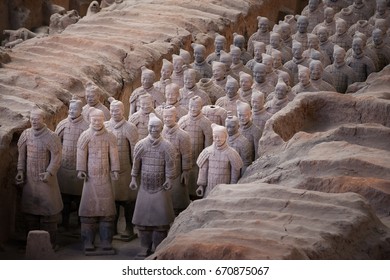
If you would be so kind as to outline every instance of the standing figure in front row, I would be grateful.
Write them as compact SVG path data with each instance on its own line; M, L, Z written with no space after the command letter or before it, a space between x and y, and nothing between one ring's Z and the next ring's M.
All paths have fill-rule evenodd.
M81 235L83 242L85 254L96 249L94 244L97 227L99 227L100 241L100 248L108 254L112 254L112 245L113 229L116 213L114 196L111 179L118 180L119 176L120 166L116 137L105 129L104 124L104 114L101 110L95 109L91 109L90 116L90 128L85 131L81 134L77 144L77 162L78 178L84 180L84 184L81 199L79 210L79 214L81 223Z
M78 209L83 186L83 182L77 179L76 161L77 155L77 142L81 133L88 129L89 123L85 120L81 114L83 105L81 100L75 100L71 99L69 106L68 117L60 122L57 126L55 132L59 137L62 143L62 159L61 166L58 172L58 181L62 196L64 206L62 213L62 226L68 230L70 218L72 202L75 202Z
M213 144L202 151L196 162L199 168L199 173L197 183L199 187L196 192L199 197L207 197L211 190L218 184L233 184L237 183L240 177L240 171L243 166L243 162L240 156L236 150L228 145L227 141L228 135L226 128L212 123L213 139Z
M38 108L31 111L30 122L32 127L27 129L21 134L17 145L19 154L17 166L16 184L24 184L21 201L21 209L24 214L27 229L27 233L32 230L44 230L49 232L51 242L53 247L55 246L57 229L57 224L58 216L62 209L63 205L57 179L57 172L61 163L61 145L59 137L53 132L47 128L44 122L44 112Z
M120 166L119 179L112 182L114 191L116 210L116 219L114 225L114 234L118 233L117 229L119 217L119 209L121 205L124 211L125 223L125 230L120 237L130 240L136 237L133 230L132 220L137 192L129 190L130 178L129 174L131 173L134 150L135 145L138 140L138 133L135 125L127 121L124 117L124 106L121 101L113 100L110 105L110 111L111 117L110 121L105 122L105 126L107 130L115 135L117 142Z
M137 227L141 245L143 250L137 257L146 257L151 254L167 235L169 228L175 217L170 193L176 173L175 165L176 153L175 147L161 136L163 125L162 121L152 113L149 119L148 127L149 135L137 143L135 148L133 168L131 173L132 179L129 187L133 190L138 189L138 181L140 178L140 186L137 197L133 219L133 224Z

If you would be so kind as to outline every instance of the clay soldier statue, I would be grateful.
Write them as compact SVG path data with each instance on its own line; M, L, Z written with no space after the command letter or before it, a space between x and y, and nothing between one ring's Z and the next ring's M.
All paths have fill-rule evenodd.
M277 50L281 52L282 56L282 60L283 64L292 59L292 49L284 45L280 34L276 32L271 32L270 39L270 45L268 45L266 49L266 53L269 55L272 55L272 51L275 50Z
M253 72L254 65L257 63L261 63L262 61L262 54L266 52L266 46L263 42L253 41L253 44L254 58L247 62L246 67L250 69Z
M152 113L148 126L149 133L148 137L138 142L135 147L133 168L131 173L132 179L129 187L133 190L139 189L133 219L133 223L138 230L141 246L143 250L137 257L146 257L151 254L167 235L170 225L173 221L175 216L170 192L168 190L172 189L174 177L176 179L176 170L175 166L176 152L174 146L168 141L164 139L161 135L163 128L163 122ZM140 179L140 187L137 181Z
M81 199L79 210L79 214L81 223L81 235L83 242L85 254L96 249L94 244L96 229L99 228L100 244L100 248L108 254L112 254L112 245L113 231L116 212L114 195L111 180L118 180L120 168L120 164L116 137L105 129L104 124L104 116L103 112L97 109L91 109L90 118L90 128L83 132L80 137L77 144L77 162L78 178L84 180L84 184Z
M198 88L197 84L196 83L196 71L193 69L187 69L184 73L184 87L180 89L180 97L179 101L181 106L188 108L189 101L192 97L197 96L201 97L203 102L203 105L211 105L211 101L207 94L202 90Z
M129 116L129 117L128 121L134 125L136 126L138 133L138 140L140 140L148 136L148 127L149 117L150 113L155 113L157 114L153 108L153 100L150 94L144 94L139 97L140 101L140 110L133 114ZM161 119L161 115L157 115L160 119Z
M361 0L354 0L354 3L349 6L353 12L353 13L355 17L355 22L356 22L360 20L367 20L371 17L372 13L372 9L370 6L366 5L365 1Z
M160 92L164 94L165 94L165 88L168 84L172 83L171 78L170 78L173 72L173 67L172 63L167 60L168 59L163 59L163 61L160 74L161 76L160 80L154 83L154 87Z
M364 54L364 43L362 39L360 38L354 38L352 44L353 55L346 60L347 65L351 67L354 71L356 75L356 81L359 82L364 82L371 73L375 71L375 65L373 61Z
M185 63L183 58L181 56L173 54L172 57L173 68L173 72L171 76L171 79L172 83L176 83L181 89L184 85L184 67Z
M212 138L211 121L203 115L202 111L203 101L199 96L195 96L190 99L189 106L189 113L185 116L180 119L178 124L180 128L187 132L190 136L191 142L192 157L192 162L195 163L197 158L201 152L204 148L210 146L212 143ZM190 173L189 186L189 192L191 197L195 197L195 192L197 187L196 182L198 175L199 170L196 164L194 163ZM219 63L218 61L213 63Z
M223 51L221 51L220 62L225 64L226 72L226 77L230 75L238 81L239 79L238 75L235 74L231 69L232 62L232 58L231 54Z
M250 105L246 103L241 101L236 101L237 107L237 111L240 127L239 129L241 134L248 139L252 146L253 156L254 160L258 158L258 144L262 134L262 130L253 123L252 118L252 113Z
M382 19L386 20L388 27L390 24L390 11L387 6L386 0L376 0L376 10L374 15L369 19L369 23L374 26L377 19Z
M349 5L348 7L341 9L341 11L335 14L335 20L340 18L341 19L345 20L348 28L358 21L355 14L354 15L353 10Z
M323 22L316 25L312 32L314 34L318 34L319 29L323 27L327 29L328 33L327 31L328 36L329 36L333 35L336 31L335 11L332 8L328 7L324 9L324 20Z
M173 207L176 217L181 212L186 209L190 202L188 188L190 171L193 165L192 158L191 142L190 135L178 126L176 119L177 119L177 108L169 105L164 108L163 113L164 127L162 133L163 138L170 142L176 150L175 166L176 170L176 176L173 180L172 184L173 184L171 192Z
M308 36L309 47L308 49L304 51L302 55L305 57L315 59L312 57L316 56L317 53L315 52L319 52L321 57L320 59L324 67L325 67L331 64L331 61L327 53L325 53L322 49L321 51L319 39L317 35L309 33Z
M232 72L235 76L239 76L239 72L243 71L249 74L252 74L252 71L244 65L240 57L241 53L241 49L233 45L231 45L230 48L230 54L232 58L232 63L230 68Z
M233 44L234 46L239 48L241 53L240 54L240 59L244 65L250 60L253 58L252 55L247 52L245 48L245 37L242 35L235 33L233 33Z
M319 47L324 55L327 55L330 60L331 63L333 63L333 53L334 45L329 39L329 37L327 29L324 27L320 27L317 32L317 34L319 41Z
M273 86L275 86L276 85L278 80L278 76L275 72L273 68L274 61L272 56L267 54L262 54L263 59L261 60L264 62L262 62L266 67L266 74L267 72L266 78L266 82Z
M253 163L254 157L253 159L254 154L252 150L252 146L246 137L242 136L239 130L239 122L236 116L229 115L225 121L225 125L227 130L228 136L228 145L237 151L241 158L243 162L243 167L241 168L240 177L244 174L248 166Z
M222 50L226 50L226 38L223 36L217 33L216 32L216 36L214 40L214 53L209 54L207 58L206 57L207 64L208 62L211 66L213 62L214 61L219 61L220 57L220 51Z
M253 78L254 76L254 82L252 88L256 90L260 91L264 93L266 98L274 89L274 86L266 80L267 74L267 67L262 63L257 63L254 67Z
M113 100L110 105L110 109L111 117L110 121L105 122L105 129L115 135L118 148L120 168L118 180L113 181L112 184L114 192L116 211L117 215L114 225L114 233L118 233L117 228L119 217L119 209L121 205L123 207L126 227L124 231L121 235L121 237L129 240L136 238L133 230L132 219L134 210L136 197L137 193L129 189L131 168L132 168L132 161L134 153L134 147L138 140L138 134L137 129L134 124L127 122L124 116L124 106L121 101Z
M82 114L84 118L88 123L90 119L89 114L92 107L100 110L104 113L105 119L105 120L109 120L110 119L110 115L109 111L100 101L101 95L102 95L101 91L96 85L91 82L88 82L86 86L85 93L85 97L87 104L83 107L82 112Z
M191 45L194 51L194 61L191 65L192 68L197 71L200 75L199 79L196 80L198 81L202 78L211 78L212 76L212 70L211 65L206 62L206 47L200 44L192 43Z
M298 42L294 41L292 50L293 52L293 59L284 64L284 67L291 71L293 74L293 85L297 84L299 82L298 79L298 65L302 65L308 67L310 62L310 59L303 56L303 51L302 44Z
M302 92L315 92L319 91L317 88L312 85L310 78L310 69L304 66L300 65L298 67L298 75L299 83L295 85L292 89L292 91L294 94L298 94Z
M322 64L320 61L316 60L312 60L309 67L311 84L319 90L322 91L330 91L335 92L337 91L334 86L323 80L324 69Z
M223 88L217 85L213 82L213 78L210 79L206 78L202 78L197 84L197 86L206 93L209 97L212 105L215 104L216 100L221 97L225 95L225 92ZM225 73L225 67L223 64L223 73Z
M156 113L156 114L161 116L163 115L163 111L166 106L174 106L176 109L176 114L177 118L177 122L180 118L188 113L188 107L181 106L179 101L180 93L179 91L180 89L178 85L174 83L170 84L166 86L165 94L166 102L155 109Z
M219 184L233 184L237 183L240 177L240 170L243 166L242 159L235 149L230 147L227 142L227 131L225 127L214 124L212 124L213 136L213 144L202 151L196 162L199 168L199 174L197 182L198 186L199 186L196 192L198 196L206 198L212 189Z
M265 108L264 106L265 102L265 98L263 93L255 90L252 94L251 102L252 106L252 118L253 124L257 126L260 130L261 132L262 130L263 132L266 121L273 115L269 113L268 113Z
M238 91L240 98L250 104L251 100L252 92L253 79L251 75L244 72L239 72L240 82L240 87Z
M343 19L337 19L336 22L336 33L329 38L332 43L338 45L343 48L347 51L351 48L352 44L352 37L350 37L347 31L348 31L347 24Z
M379 67L379 59L376 53L372 49L367 47L367 39L366 35L358 31L356 31L353 37L354 40L354 38L358 38L362 39L363 43L363 51L364 55L371 59L374 64L375 68L375 71L378 71ZM353 56L353 50L352 48L348 50L346 54L346 60L351 57Z
M301 43L302 45L303 50L306 50L308 47L308 33L307 29L309 24L308 18L305 16L300 15L297 21L297 28L298 28L296 33L292 35L292 39L296 41Z
M181 48L180 48L179 52L179 56L181 56L183 58L184 62L183 69L184 71L188 69L192 69L193 68L191 64L192 63L192 59L191 55L188 51ZM197 75L200 79L200 74L197 70Z
M17 184L24 184L22 193L21 204L21 210L24 214L27 232L34 230L46 230L49 234L53 248L56 242L57 224L58 216L62 209L63 205L57 179L57 172L61 163L61 145L59 137L45 126L45 115L43 111L39 109L35 109L31 111L30 120L31 128L24 130L19 139L17 144L19 153L18 157L16 181Z
M266 109L270 114L274 114L276 113L285 107L289 102L288 98L287 97L287 85L283 82L278 82L278 83L275 88L275 93L273 99L265 104Z
M375 22L375 23L374 27L380 29L382 32L383 37L386 44L390 44L390 34L388 32L389 26L386 22L386 20L382 19L377 19ZM372 39L370 42L371 43Z
M219 106L223 108L227 111L230 111L233 115L237 115L236 105L236 101L241 99L239 94L238 93L239 86L237 80L236 80L230 76L228 76L227 79L228 80L225 87L226 96L222 97L217 100L215 105Z
M152 97L153 101L153 108L158 106L165 102L165 97L163 93L154 87L155 75L154 71L149 69L142 65L141 70L142 71L141 78L141 86L134 90L130 97L130 115L134 114L135 112L139 111L140 107L140 96L148 94Z
M343 8L347 7L349 4L348 0L323 0L325 7L329 7L334 9L336 13L337 12L338 12Z
M248 52L251 56L254 52L253 51L253 41L257 41L262 42L267 46L270 42L270 33L271 27L269 21L269 19L265 17L258 16L257 18L258 22L258 29L255 33L251 35L248 41Z
M279 76L281 72L283 72L287 73L290 77L290 83L291 83L293 79L293 75L291 71L289 69L285 68L282 62L282 56L281 52L275 49L272 52L274 72Z
M226 109L221 107L217 105L205 105L207 106L203 106L202 111L203 115L209 119L212 123L216 123L216 124L224 126L225 124L225 120L227 116L227 113Z
M372 33L372 32L375 28L373 24L372 26L367 20L360 20L355 23L348 29L348 33L351 38L352 38L355 33L356 32L358 31L366 35L366 37L371 37Z
M73 201L78 206L82 192L83 182L77 179L76 161L77 153L77 142L81 133L88 129L89 123L85 120L81 114L83 105L81 101L72 99L69 104L68 117L60 122L57 126L55 132L60 138L62 145L62 157L61 166L57 174L59 186L61 191L63 203L64 205L62 213L62 225L67 229L69 225L69 221L71 212L71 206Z
M368 47L371 50L377 55L379 64L378 65L378 71L380 71L386 66L390 63L390 46L385 44L382 31L379 29L375 29L372 33L372 39L373 43L369 44Z
M218 86L222 89L224 90L227 81L226 68L225 64L221 62L214 61L212 64L213 74L212 80L214 84Z
M297 17L299 17L299 15L295 15L289 14L287 16L286 14L283 21L278 24L281 26L282 26L282 23L285 23L289 25L290 27L290 37L293 33L294 35L297 31ZM290 44L285 44L290 47L291 47L291 42ZM283 40L285 40L284 38ZM283 35L282 36L283 38Z
M301 14L305 16L309 19L308 32L312 32L315 26L320 23L324 20L324 16L323 9L324 9L323 4L321 0L309 0L308 4L303 10Z
M349 85L353 84L356 80L355 74L352 68L347 65L345 61L345 57L346 53L345 50L337 45L335 45L334 50L334 60L333 64L326 67L324 71L330 73L334 78L334 85L338 93L345 93Z
M280 34L284 45L289 48L292 48L292 37L291 39L292 30L290 24L287 23L283 21L281 22L280 22L276 31Z

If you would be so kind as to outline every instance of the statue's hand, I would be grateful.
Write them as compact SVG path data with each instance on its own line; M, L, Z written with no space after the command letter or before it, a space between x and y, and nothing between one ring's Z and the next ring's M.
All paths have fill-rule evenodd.
M47 183L49 178L52 176L49 172L43 172L39 174L39 177L40 181Z
M196 191L196 193L199 197L203 197L204 195L204 186L199 186Z
M182 175L181 176L181 183L182 183L187 186L188 186L189 180L189 171L183 171Z
M19 184L17 185L22 184L24 183L24 175L23 171L19 170L17 173L16 178L15 176L16 184Z
M77 177L82 180L88 181L87 180L87 176L86 172L82 171L78 171Z
M129 188L132 190L137 190L138 186L137 182L136 177L132 177L132 179L130 183Z
M172 179L167 178L163 185L163 186L165 190L169 190L172 189L173 185Z
M112 174L112 179L116 181L119 180L119 172L117 171L113 171Z

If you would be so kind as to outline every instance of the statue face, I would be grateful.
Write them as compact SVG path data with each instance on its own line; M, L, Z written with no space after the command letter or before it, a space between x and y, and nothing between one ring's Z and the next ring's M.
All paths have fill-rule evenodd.
M334 11L329 9L326 9L324 13L324 16L325 20L327 23L331 23L333 21L334 17Z
M221 50L224 50L225 46L225 42L222 40L217 40L214 42L215 50L218 54Z
M251 79L248 77L243 77L241 78L240 79L240 86L243 91L247 91L251 89L253 83Z
M335 51L333 55L334 61L336 64L340 64L344 63L345 55L345 53L340 51Z
M250 120L251 116L251 112L249 109L244 111L239 111L237 112L240 125L246 125Z
M363 42L361 41L354 41L352 44L352 48L354 53L357 55L359 55L363 53Z
M97 92L88 90L86 92L86 100L88 105L92 107L93 107L97 104L99 103L99 94Z
M170 128L174 126L175 126L176 122L176 113L170 110L164 110L163 113L163 120L165 125Z
M251 103L252 107L253 110L255 111L259 111L263 109L264 105L264 100L261 96L257 96L257 97L252 95Z
M323 70L320 65L314 64L316 65L311 66L310 69L310 78L313 80L317 80L321 78L322 78Z
M303 19L299 20L298 18L297 24L297 28L299 33L307 33L308 21Z
M100 116L91 116L90 119L90 126L93 130L98 131L100 131L104 126L104 117Z
M267 73L265 67L255 67L254 71L253 72L253 76L254 80L258 83L262 83L265 82Z
M160 74L161 74L161 78L164 80L169 79L172 74L173 71L172 70L170 67L166 66L167 67L162 67Z
M289 25L287 23L286 25L282 25L280 29L280 33L282 38L282 40L286 40L290 38L291 33L291 29Z
M297 59L303 58L302 57L303 51L302 46L293 46L292 50L293 54L293 57Z
M273 66L275 69L281 66L282 64L282 59L281 55L277 54L273 54Z
M32 113L30 117L30 121L31 127L35 130L39 130L43 128L45 126L44 119L43 115L39 113Z
M308 45L309 43L309 48L316 49L316 50L319 49L319 42L318 38L311 38L310 40L309 38Z
M224 145L226 141L227 137L226 133L220 131L217 131L213 132L213 141L217 147L220 147Z
M81 114L82 110L82 106L77 104L78 103L70 103L69 110L68 109L68 114L71 119L75 119L79 117Z
M278 36L274 36L276 35L270 37L270 45L273 47L271 48L278 49L280 47L281 43L281 38Z
M194 73L185 73L184 76L184 85L187 89L191 89L195 86L196 82L196 78Z
M142 112L147 114L152 112L153 110L153 101L148 98L141 98L140 103L140 108Z
M383 36L381 32L374 32L372 36L373 41L375 45L379 45L382 44L383 40Z
M326 29L320 29L317 33L318 38L320 42L326 42L328 39L328 33Z
M287 94L287 88L283 85L277 85L275 89L275 92L276 98L280 100L285 98Z
M303 85L307 85L310 81L310 76L308 72L306 71L300 71L298 74L298 78L299 82Z
M179 91L175 89L169 88L167 88L165 93L166 101L167 105L171 105L175 104L178 100L179 95Z
M265 53L265 48L261 47L261 45L257 45L254 49L254 58L258 61L262 59L262 53Z
M229 136L233 136L234 135L238 132L239 126L239 124L237 122L233 121L227 121L226 124L226 128Z
M345 23L343 22L339 22L341 23L337 23L336 26L336 32L338 35L342 35L343 34L347 31L347 27Z
M197 117L201 112L202 106L200 102L196 102L190 101L189 106L189 111L191 116L193 117Z
M153 86L154 80L154 79L153 75L147 74L143 74L145 75L142 75L141 79L142 87L146 89L147 89Z
M268 20L263 18L264 19L261 19L258 23L258 29L259 29L261 33L267 33L269 30L269 25Z
M240 50L244 49L245 44L245 40L242 38L238 38L234 39L233 45L239 48L240 48Z
M213 78L218 81L223 80L225 77L226 73L225 69L222 68L224 67L213 67L212 72L213 70Z
M196 48L194 51L194 58L195 62L200 63L202 63L205 59L205 53L200 48Z
M174 72L180 73L183 69L183 64L185 63L181 60L177 59L173 61L173 66Z
M319 1L317 0L309 0L308 6L310 11L313 12L317 9L319 5Z
M384 1L377 1L376 10L376 12L380 15L384 15L387 9L386 4L386 2Z
M232 63L235 64L239 64L240 62L241 53L236 51L234 51L230 53L232 58Z
M225 87L226 96L229 98L232 98L236 96L237 95L238 87L235 83L230 83L228 82Z
M262 62L266 67L266 71L267 73L271 73L273 69L273 62L272 58L266 57L268 58L264 58Z
M150 136L155 139L159 138L161 134L162 130L163 127L161 123L150 123L148 126L148 131Z
M124 115L123 109L119 106L110 106L110 114L112 119L117 122L121 121L123 118L123 113Z

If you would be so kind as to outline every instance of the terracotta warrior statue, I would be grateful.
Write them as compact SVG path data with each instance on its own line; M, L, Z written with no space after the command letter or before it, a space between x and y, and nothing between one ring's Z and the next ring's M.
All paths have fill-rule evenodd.
M253 69L256 63L262 63L262 54L266 52L266 47L265 43L256 41L253 41L253 44L254 58L247 62L246 67L249 68L253 73Z
M275 86L276 85L278 80L278 76L274 70L273 66L274 64L274 60L272 56L268 54L262 54L262 62L266 67L266 74L267 72L266 79L267 83L268 83L273 86Z
M220 59L220 51L222 50L226 51L226 44L227 42L225 37L224 36L217 33L216 34L214 41L214 52L208 55L207 59L206 57L207 64L208 62L211 66L213 62L214 61L219 61Z
M154 87L160 92L164 94L165 94L165 89L167 85L172 83L171 76L173 72L173 65L171 62L164 58L163 61L160 74L160 80L154 83Z
M184 87L180 89L180 97L179 101L181 106L188 108L189 102L189 101L192 97L197 96L201 97L203 102L203 105L211 105L211 101L208 95L202 90L197 86L196 81L196 70L192 69L187 69L184 73Z
M284 64L284 67L291 71L293 74L293 81L292 85L294 85L298 83L298 65L300 65L308 67L310 62L310 59L303 56L303 51L302 44L298 42L294 41L292 50L293 52L293 59Z
M336 33L329 38L332 43L344 48L347 51L351 48L352 44L352 37L350 37L347 31L348 31L347 23L342 19L341 20L340 18L336 20Z
M293 75L291 71L285 67L284 66L282 62L282 56L281 52L275 49L272 52L271 56L273 57L273 64L274 72L279 76L281 72L284 72L288 74L290 78L290 84L293 80Z
M212 80L214 84L218 86L224 91L225 87L227 81L226 68L225 64L221 62L214 61L212 64L213 74Z
M377 19L384 19L389 27L390 25L390 11L387 6L386 0L376 0L376 10L374 15L369 19L369 23L374 26Z
M261 131L263 131L265 126L266 121L273 115L268 112L267 112L264 106L265 102L265 98L263 93L255 90L252 94L251 102L252 106L252 120L253 124L257 126L260 130Z
M227 111L230 111L233 115L237 115L236 105L236 101L241 99L239 94L238 93L239 86L237 80L236 80L230 76L227 77L227 82L225 87L225 91L226 95L222 97L217 100L215 105L219 106L223 108Z
M272 50L277 50L281 52L282 56L282 60L283 64L292 59L292 49L284 45L282 38L280 34L276 32L271 32L270 39L270 43L266 48L266 52L268 55L272 55ZM258 61L261 62L263 61Z
M103 112L97 109L91 109L90 118L90 128L85 131L81 134L77 144L77 163L76 168L78 172L77 177L85 182L84 183L79 210L79 214L81 223L81 235L85 253L95 250L95 235L97 228L99 229L100 243L100 248L104 251L112 251L112 241L114 230L114 224L116 212L114 195L111 180L119 180L120 164L116 137L105 129L104 124L105 119Z
M179 56L181 56L182 57L184 61L183 69L185 72L185 70L193 68L191 64L193 61L191 54L187 50L180 48L179 52ZM200 74L198 71L197 73L200 79Z
M71 211L71 206L73 201L77 206L79 205L83 186L83 182L77 179L76 161L77 153L77 142L81 133L88 129L89 124L81 115L83 104L81 100L72 99L69 104L68 117L60 122L57 126L55 132L60 138L62 145L62 157L61 166L57 174L59 186L61 191L63 203L64 205L62 213L62 226L68 230Z
M245 37L242 35L235 33L233 33L233 44L234 46L239 48L240 50L240 59L244 65L250 60L253 58L252 55L247 52L245 48Z
M181 56L173 54L172 57L173 68L173 72L171 76L171 79L172 83L176 83L181 89L184 85L184 67L185 63L183 58Z
M190 136L191 142L192 158L192 162L195 163L197 158L201 152L204 148L210 146L212 143L212 138L211 121L203 115L202 111L203 101L199 96L195 96L190 99L189 104L189 113L181 118L178 123L179 127L186 131ZM199 170L196 164L194 163L190 173L189 184L189 192L191 197L196 198L196 189L197 187L196 182L198 175Z
M131 171L135 145L138 140L138 131L134 124L127 121L124 117L124 106L121 101L113 100L110 105L110 109L111 119L105 123L105 129L115 135L117 143L119 156L120 169L118 173L119 177L118 180L112 181L112 184L114 192L116 211L116 219L114 225L114 234L118 233L119 208L122 206L124 211L125 223L125 230L121 233L121 237L130 240L136 237L133 230L132 219L134 211L136 197L137 193L129 189L130 179L129 175Z
M389 64L390 64L390 46L386 44L385 45L383 34L381 30L377 28L372 33L372 43L368 45L368 48L376 54L378 58L378 71L380 71Z
M214 84L213 78L210 79L206 78L202 78L197 84L197 86L206 93L209 97L212 105L214 105L217 99L225 95L225 92L223 88L215 83ZM223 64L223 73L225 73L225 67ZM214 77L214 72L213 75Z
M254 154L252 150L252 146L248 139L242 135L239 130L239 121L237 117L229 114L225 121L225 126L227 130L228 136L228 145L237 151L241 158L243 162L243 167L241 168L240 177L244 174L247 168L254 160L253 156Z
M206 198L214 187L219 184L233 184L237 183L240 177L240 171L243 166L242 159L236 150L228 145L227 140L228 135L225 127L215 124L211 124L212 128L213 144L210 146L205 148L198 157L196 162L199 168L199 174L197 182L199 187L196 191L197 195L200 197Z
M133 124L137 128L138 136L138 140L140 140L148 136L148 127L149 117L150 113L155 113L161 119L162 117L156 113L156 112L153 107L153 99L150 94L144 94L140 96L140 110L133 114L129 116L129 117L128 121Z
M176 109L176 113L177 121L183 116L187 114L188 112L188 107L181 106L179 101L180 95L180 89L178 85L174 83L170 84L166 86L165 94L166 102L159 106L155 109L156 114L161 116L163 115L163 111L166 106L174 106Z
M233 45L231 45L230 48L230 54L232 58L232 63L230 67L231 70L234 75L239 77L239 72L243 71L249 74L252 74L252 72L249 68L244 65L240 57L241 55L241 49Z
M276 113L285 107L289 102L287 95L287 89L288 91L287 85L283 82L278 82L278 83L275 88L275 93L273 99L268 102L267 102L265 106L267 111L271 114L275 114Z
M238 91L240 98L250 104L251 104L252 91L253 79L251 75L247 73L243 72L239 72L240 82L240 87Z
M327 53L323 51L320 47L320 42L318 36L314 34L310 33L309 35L308 33L308 41L309 45L308 49L304 51L302 55L305 57L314 59L315 58L312 58L316 56L316 52L320 52L320 59L324 67L325 67L331 64L331 61Z
M231 54L227 52L221 51L220 62L225 64L226 73L226 77L230 75L238 81L239 81L239 77L233 72L231 68L232 64L232 58Z
M262 134L262 130L253 123L252 118L252 113L251 108L249 104L241 101L236 101L237 107L237 112L240 126L239 130L242 135L248 139L248 140L251 144L253 153L253 157L251 158L257 159L259 155L258 154L258 144Z
M323 54L328 56L329 59L332 64L333 62L333 54L334 44L329 39L329 37L327 29L324 27L320 27L317 32L317 36L319 40L319 47Z
M105 119L105 120L109 120L110 118L110 114L108 108L103 105L100 100L102 93L99 87L97 87L94 83L90 82L88 82L85 89L85 97L87 104L83 107L82 114L84 118L88 123L90 119L89 113L91 108L95 108L100 110L104 113Z
M335 13L333 9L329 7L326 7L324 11L324 21L316 25L312 32L314 34L318 34L319 29L323 27L326 28L328 35L329 36L333 35L336 31L336 24L335 17Z
M282 39L285 46L289 48L292 48L292 40L291 36L292 32L291 25L286 22L283 21L278 24L278 27L276 31L277 32L280 34Z
M320 23L324 20L324 16L323 9L324 11L324 6L321 0L309 0L308 4L303 10L301 14L305 16L309 19L308 32L312 32L315 26Z
M131 115L140 110L140 96L148 94L153 98L153 108L158 106L165 102L165 97L163 93L154 87L155 77L155 73L151 70L142 65L141 70L142 71L141 78L141 87L136 88L132 93L129 100L130 104L130 110L129 114Z
M255 33L251 35L248 41L248 51L251 56L253 53L253 41L257 41L262 42L267 46L270 42L270 32L271 28L270 23L268 18L259 16L257 17L258 23L258 29Z
M173 181L177 176L175 167L176 153L175 147L161 136L163 125L162 121L153 114L151 114L148 125L149 135L137 143L135 147L134 160L131 175L132 179L129 187L134 191L138 189L138 192L133 219L133 223L137 228L141 245L143 251L137 257L146 257L151 254L167 235L170 225L173 221L175 216L170 192L169 191L173 186Z
M304 66L300 65L298 67L298 76L299 82L292 88L292 92L296 95L302 92L315 92L319 91L319 89L313 86L310 79L310 69Z
M368 57L364 54L364 43L362 39L360 38L354 38L352 44L353 55L346 60L347 65L351 67L354 71L356 75L356 81L359 82L364 82L370 74L376 70L374 62Z
M254 82L252 88L256 90L260 91L264 93L266 98L274 89L274 85L267 81L267 66L266 66L262 63L257 63L254 67L253 78L254 76Z
M220 106L216 105L207 105L202 107L202 111L203 115L207 118L213 123L224 126L225 124L225 120L227 116L227 110L224 108Z
M306 50L308 47L308 32L307 27L308 29L309 22L308 18L306 16L300 15L297 21L297 28L298 28L296 33L292 35L292 39L296 41L301 43L302 45L303 50Z
M324 69L322 64L320 61L316 60L312 60L310 63L309 67L310 73L310 78L312 85L321 91L329 91L336 92L336 88L331 84L323 80Z
M190 135L178 126L177 121L177 107L169 105L163 109L163 115L164 127L162 133L163 138L170 142L176 150L175 164L176 172L176 176L173 180L172 184L173 184L171 192L172 198L173 208L176 216L180 214L184 210L185 210L190 203L188 188L190 172L193 164L192 159L191 140Z
M199 77L197 79L198 82L201 78L211 78L212 76L212 70L211 65L206 62L206 49L204 45L200 44L192 43L191 45L194 51L194 61L195 62L191 63L191 67L199 73Z
M57 179L57 172L61 164L61 145L59 137L52 131L48 129L45 123L45 113L39 109L32 109L30 116L31 127L23 131L17 143L18 149L18 157L16 181L17 185L23 185L21 201L21 210L24 215L27 233L32 230L44 230L49 233L51 243L54 249L56 244L57 224L60 213L63 207L60 191Z

